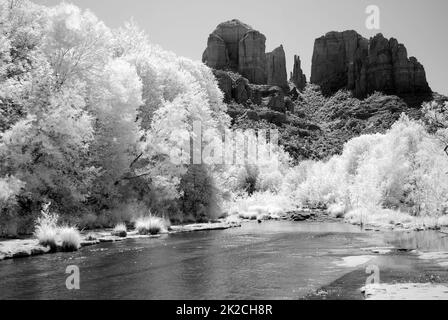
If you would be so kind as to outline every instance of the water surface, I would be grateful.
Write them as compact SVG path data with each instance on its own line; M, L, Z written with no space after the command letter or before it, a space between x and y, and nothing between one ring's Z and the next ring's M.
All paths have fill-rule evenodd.
M388 246L413 249L419 247L442 249L448 248L447 240L436 233L421 233L417 236L413 233L362 232L359 227L340 223L281 222L247 223L240 228L217 231L205 231L167 235L154 239L137 239L114 243L106 243L84 248L75 253L59 253L0 262L0 299L297 299L302 298L322 287L336 282L357 270L358 274L352 289L351 297L365 278L365 266L346 267L339 264L344 257L370 254L365 248ZM406 250L375 258L383 266L407 270L410 257ZM68 276L65 272L67 265L78 265L81 277L80 290L67 290L65 283Z

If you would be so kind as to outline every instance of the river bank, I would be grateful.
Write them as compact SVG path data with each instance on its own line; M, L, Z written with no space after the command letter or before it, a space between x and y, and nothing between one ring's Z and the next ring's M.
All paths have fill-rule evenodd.
M212 230L222 230L235 227L240 227L242 223L253 220L258 220L259 223L268 220L287 220L297 222L337 222L350 224L360 226L362 230L367 232L372 231L378 232L385 231L403 231L407 232L416 231L435 230L444 233L448 233L448 228L434 227L434 224L416 223L414 221L404 224L402 222L392 223L384 221L384 219L376 220L362 224L355 220L336 217L324 210L312 209L304 209L282 213L284 214L272 216L268 214L264 214L248 218L242 218L237 215L230 216L213 223L199 223L183 225L175 225L157 235L141 235L135 230L127 232L125 237L121 237L113 234L111 229L100 229L81 232L81 248L106 242L117 242L132 239L156 238L161 236L161 234L168 234ZM37 239L29 238L24 239L8 239L0 240L0 260L28 257L51 253L55 253L49 249L51 248L40 245Z
M343 261L336 263L340 267L345 267L347 271L343 276L329 283L308 295L303 299L316 300L420 300L437 299L444 300L448 299L448 239L443 233L432 230L421 231L397 230L382 230L382 232L367 232L367 234L378 235L385 234L385 243L391 246L374 248L366 246L364 253L343 258Z
M254 220L263 221L267 220L318 221L329 221L331 217L323 217L318 212L310 210L304 210L285 213L275 218L265 214L255 217L255 219L249 218L242 218L238 216L230 216L224 219L221 219L212 223L197 223L182 225L176 225L170 226L168 230L164 231L156 235L144 235L140 234L135 230L126 232L126 236L113 235L113 229L100 229L81 232L81 238L80 247L84 247L107 242L117 242L132 239L158 238L163 234L171 234L187 232L214 230L223 230L235 227L240 227L242 222ZM40 245L38 240L33 238L26 238L24 239L6 239L0 240L0 260L29 257L57 252L61 250L52 251L49 247Z
M338 222L326 222L261 221L252 220L242 223L241 227L215 231L193 232L180 232L165 234L153 239L138 238L115 242L104 242L73 252L60 252L36 256L31 259L9 259L1 262L0 273L2 284L0 299L191 299L298 299L314 289L319 288L346 274L348 268L335 264L343 261L346 256L367 255L363 248L384 246L381 233L362 233L358 227ZM79 268L81 280L80 290L67 290L65 283L67 278L66 268L74 265Z
M380 284L389 285L410 283L444 285L448 274L447 269L442 264L448 260L448 254L443 255L439 252L448 252L448 239L436 231L410 232L383 231L379 232L363 232L360 227L341 222L324 222L262 221L253 220L242 223L241 227L212 232L178 232L149 239L138 237L116 242L104 242L69 253L61 252L37 256L32 259L10 259L1 262L0 275L2 279L1 299L222 299L363 299L367 298L360 289L365 286L367 278L366 268L370 265L377 265L380 273ZM66 268L70 265L78 266L81 273L81 290L67 290L65 286ZM308 295L316 291L314 298Z
M135 231L130 231L123 237L112 235L112 229L93 230L86 232L81 232L81 248L107 242L117 242L132 239L157 238L164 234L171 234L187 232L214 230L222 230L241 226L240 222L230 221L232 222L223 221L212 223L200 223L184 225L179 225L171 226L169 230L156 235L142 235ZM45 254L53 253L49 247L40 245L37 239L30 238L26 239L6 239L0 242L0 260L29 257Z
M98 283L105 273L114 279L111 289L117 297L173 298L185 299L191 295L198 298L206 298L207 291L212 295L208 298L226 298L344 299L409 299L413 297L429 297L445 299L448 291L448 240L442 232L361 228L325 214L305 212L282 215L278 221L268 220L244 220L229 218L218 223L195 224L182 226L172 226L169 232L159 235L140 235L130 230L124 238L111 236L112 229L83 232L83 248L77 252L48 254L50 249L39 246L36 239L25 239L0 241L0 249L4 258L11 261L2 261L5 277L22 277L25 271L24 281L35 283L36 293L50 284L38 281L38 273L54 274L55 289L61 297L71 298L69 294L56 286L67 264L76 264L85 271L83 280L86 286L92 286L92 293L85 291L79 293L79 298L100 297L102 293L95 291L95 285L105 286L104 282ZM378 266L380 274L380 286L366 286L366 268L371 265ZM14 282L3 296L15 297ZM118 283L127 287L142 282L140 286L122 290ZM223 230L223 232L194 232L206 230ZM213 291L221 286L231 291ZM52 299L54 293L48 291L45 296ZM31 255L35 258L10 260ZM192 281L202 288L191 287ZM211 278L216 285L209 287Z

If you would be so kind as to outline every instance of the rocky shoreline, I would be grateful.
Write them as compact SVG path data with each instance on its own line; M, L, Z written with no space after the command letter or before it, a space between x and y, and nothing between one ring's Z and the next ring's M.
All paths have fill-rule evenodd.
M112 229L103 229L94 231L82 232L81 248L101 243L122 241L130 239L153 238L157 238L164 234L170 234L188 232L214 230L223 230L235 227L240 227L242 222L251 221L247 219L228 220L224 219L220 221L212 223L201 223L171 226L169 230L156 235L141 235L136 231L130 231L123 237L112 235ZM51 248L40 245L37 239L29 238L27 239L11 239L0 241L0 261L7 259L20 258L52 253ZM336 222L351 223L341 218L333 217L324 210L316 209L305 209L290 211L279 217L278 220L288 220L298 222ZM412 227L401 225L390 225L366 224L362 226L363 231L373 231L377 232L394 230L395 231L416 231L435 230L442 233L448 233L448 228L438 228ZM270 216L258 220L259 224L266 220L271 220Z
M243 222L248 223L262 223L268 220L284 220L300 222L329 222L350 223L341 218L335 218L324 210L309 209L286 212L277 218L265 217L261 220L240 219L238 222L228 218L212 223L200 223L184 225L171 226L168 231L155 235L141 235L135 230L127 232L126 237L112 236L112 229L105 229L82 232L81 248L107 242L116 242L131 239L145 239L158 238L166 234L212 230L222 230L241 226ZM408 283L392 283L386 282L379 285L367 286L357 290L358 298L371 300L423 298L427 296L439 299L448 299L447 287L440 283L418 282L418 278ZM40 246L36 239L15 239L0 241L0 260L28 257L52 253L49 247ZM391 247L380 248L367 248L368 253L364 255L343 258L338 265L339 267L356 268L367 263L364 261L377 256L392 254L395 249ZM444 255L430 255L426 253L416 252L420 259L440 260L441 267L447 265L448 253L444 252ZM333 297L331 293L334 288L330 286L327 291L323 290L306 297L308 299L327 299ZM392 228L384 228L364 226L363 231L388 231ZM416 231L397 228L394 231Z
M432 283L399 283L397 284L371 284L364 287L361 290L366 300L448 300L448 287L440 284Z
M241 224L237 222L233 222L219 221L221 222L209 223L199 223L193 224L172 226L169 231L155 235L141 235L136 231L129 231L125 237L116 236L112 235L112 229L106 229L94 231L84 232L82 234L81 248L84 247L107 242L116 242L130 239L153 238L158 238L163 234L172 234L176 233L200 231L213 230L222 230L241 226ZM8 259L12 259L35 256L45 254L54 253L50 248L40 245L37 239L16 239L0 241L0 261ZM58 253L60 250L56 250Z
M136 230L127 232L126 237L121 237L116 235L112 235L112 229L104 229L82 232L81 248L107 242L116 242L130 239L153 238L157 238L164 234L169 234L200 231L215 230L223 230L235 227L240 227L242 222L250 220L239 219L235 221L222 220L218 222L210 223L199 223L183 225L175 225L170 227L169 230L156 235L140 235ZM51 251L51 248L40 245L37 239L29 238L27 239L11 239L0 241L0 261L10 259L28 257L52 253L61 251L62 250ZM301 221L313 221L318 222L327 221L331 219L324 211L307 209L305 210L287 212L282 216L278 218L282 220ZM260 224L264 220L270 220L270 217L265 217L259 220ZM332 219L334 220L340 221L340 219Z

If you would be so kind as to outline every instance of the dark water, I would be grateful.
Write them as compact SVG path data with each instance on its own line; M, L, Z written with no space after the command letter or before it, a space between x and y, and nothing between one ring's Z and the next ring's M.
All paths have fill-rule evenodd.
M360 267L337 266L344 256L371 255L362 248L391 245L403 248L429 247L448 248L448 243L436 233L421 233L423 239L417 239L415 234L387 234L375 232L361 232L358 227L339 223L314 223L266 222L259 224L255 223L244 224L241 228L218 231L207 231L168 235L155 239L128 240L116 243L107 243L85 248L73 254L60 253L0 262L0 299L292 299L302 298L320 288L337 281ZM80 290L67 290L65 283L68 276L65 272L67 265L77 265L80 270ZM407 268L406 256L401 255L380 258L387 263ZM367 277L362 271L356 278L358 282Z

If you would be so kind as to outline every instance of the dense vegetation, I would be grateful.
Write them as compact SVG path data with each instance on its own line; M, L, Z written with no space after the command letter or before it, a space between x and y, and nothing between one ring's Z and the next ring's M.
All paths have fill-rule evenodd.
M420 108L411 107L402 99L396 96L390 96L377 92L362 100L353 97L352 92L341 90L331 96L324 96L317 85L308 84L303 91L299 93L294 103L294 110L287 111L285 119L280 123L252 120L247 116L238 117L235 121L234 128L270 128L277 129L280 134L280 143L295 160L304 160L308 159L319 160L327 159L332 156L342 152L344 144L353 138L363 134L378 133L383 133L397 121L402 113L406 113L410 118L418 120L422 117Z
M364 223L374 220L380 220L385 223L401 221L411 222L414 217L431 217L436 219L426 225L447 224L447 219L437 220L448 214L448 103L431 102L423 105L421 120L413 120L403 113L390 129L380 133L361 135L345 143L341 154L337 154L326 160L310 160L302 161L296 166L289 168L285 176L276 180L274 194L256 194L249 198L238 202L235 211L242 210L251 211L250 206L255 205L275 206L275 210L287 210L294 206L324 209L337 216L344 216L353 223Z
M38 6L24 0L0 0L0 236L32 232L34 223L45 228L47 222L39 224L42 208L58 213L62 222L82 228L118 225L115 232L126 233L126 226L119 223L134 221L146 232L159 227L162 218L176 222L208 221L227 214L250 217L266 213L273 215L298 207L338 208L340 212L366 212L371 215L384 210L401 210L415 216L447 214L448 204L448 133L448 107L444 100L426 104L423 109L409 107L399 98L376 93L364 100L354 99L350 93L341 91L330 97L323 96L317 87L310 85L297 97L294 108L282 125L240 117L232 126L222 94L210 69L201 63L177 56L150 43L146 35L132 22L112 31L92 13L64 3L52 8ZM271 157L251 163L246 159L238 164L190 163L191 134L195 122L200 122L203 146L210 145L225 132L235 133L235 129L279 129L281 147L272 147ZM246 144L257 136L253 131L245 134ZM173 161L173 155L184 161ZM65 229L68 238L72 231Z
M190 165L188 152L193 123L200 121L204 146L230 127L222 94L210 69L201 63L182 58L149 43L145 34L132 22L116 30L111 30L92 13L64 3L52 8L35 5L29 1L1 0L0 5L0 186L1 234L29 233L43 205L51 201L51 209L59 213L63 221L80 227L111 226L118 222L131 220L148 212L176 221L206 221L217 217L221 211L219 207L223 197L246 187L244 180L245 166L226 168L204 164ZM184 161L172 162L173 155Z

